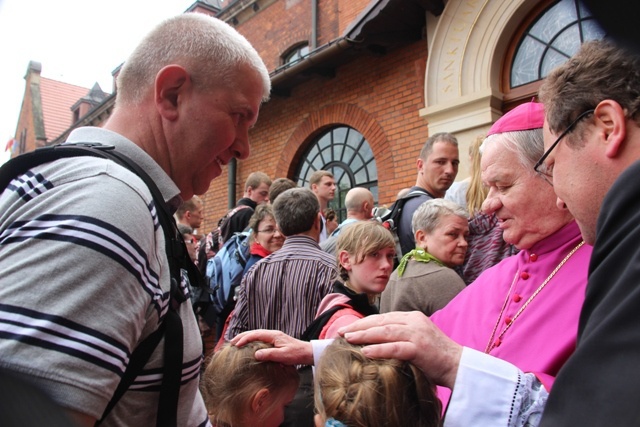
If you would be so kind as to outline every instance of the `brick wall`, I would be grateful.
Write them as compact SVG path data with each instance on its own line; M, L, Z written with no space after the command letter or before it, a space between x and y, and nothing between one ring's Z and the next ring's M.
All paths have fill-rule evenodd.
M358 16L366 7L372 1L368 0L338 0L339 18L339 34L343 35L346 29Z
M252 153L249 159L237 163L237 199L242 196L244 182L250 173L259 170L269 174L272 178L283 177L292 178L302 154L315 137L332 125L345 124L355 128L368 140L374 154L378 171L379 204L391 204L398 190L414 184L416 176L415 162L421 147L427 136L426 122L417 113L424 105L424 72L427 56L426 41L420 41L380 57L366 56L338 69L335 78L329 79L317 78L295 88L288 98L274 97L262 107L257 125L250 133ZM227 177L225 169L222 176L214 181L208 193L204 197L206 218L203 230L210 230L227 209Z

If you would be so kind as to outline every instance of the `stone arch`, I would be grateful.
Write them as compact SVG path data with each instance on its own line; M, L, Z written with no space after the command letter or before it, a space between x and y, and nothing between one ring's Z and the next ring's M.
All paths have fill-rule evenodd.
M514 32L521 22L540 3L534 0L450 0L447 4L433 31L429 36L430 40L425 82L425 108L420 111L421 116L427 118L430 134L442 131L475 135L486 130L502 113L502 105L503 95L500 83L504 57Z
M364 136L373 152L378 172L378 182L388 182L393 180L395 164L394 155L389 148L389 144L385 132L373 116L358 106L351 104L332 104L311 112L298 125L292 133L285 145L276 169L276 176L292 176L301 158L302 154L309 144L318 135L328 128L338 125L345 125L354 128Z

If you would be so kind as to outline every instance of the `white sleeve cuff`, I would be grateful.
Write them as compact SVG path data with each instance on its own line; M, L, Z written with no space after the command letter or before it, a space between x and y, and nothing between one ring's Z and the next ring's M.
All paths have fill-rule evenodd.
M325 339L321 340L311 340L313 355L314 367L318 362L322 354L328 345L329 346L334 340L332 339Z
M445 417L444 427L462 427L471 426L480 427L484 426L491 427L508 426L513 416L513 406L515 393L521 380L521 371L513 365L505 361L464 346L451 399Z

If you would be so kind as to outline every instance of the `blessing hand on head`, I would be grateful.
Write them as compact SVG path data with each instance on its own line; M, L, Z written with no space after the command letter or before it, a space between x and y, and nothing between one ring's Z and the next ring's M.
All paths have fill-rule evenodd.
M462 347L449 338L422 313L415 311L413 312L394 312L378 315L368 316L338 331L349 343L364 345L363 352L366 356L373 358L393 358L409 361L424 372L427 376L440 385L452 388L454 384L462 352Z
M240 347L254 341L263 341L274 345L274 348L258 350L255 354L256 360L277 362L289 365L313 365L313 353L311 343L293 338L280 331L260 329L245 332L238 335L231 340L231 344Z

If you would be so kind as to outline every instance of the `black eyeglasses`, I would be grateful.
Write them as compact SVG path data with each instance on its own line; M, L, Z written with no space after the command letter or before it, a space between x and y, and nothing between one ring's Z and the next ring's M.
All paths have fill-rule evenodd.
M544 162L550 154L563 138L572 131L579 121L591 114L595 112L593 109L584 112L577 117L559 136L555 141L536 163L534 166L534 171L542 176L549 184L553 185L552 180L552 169L548 170L540 167L543 166Z

